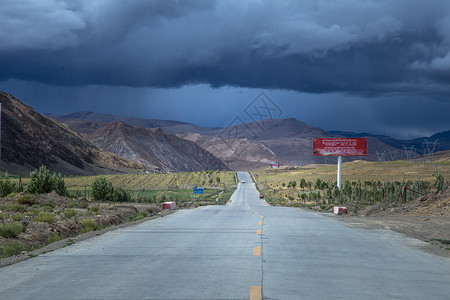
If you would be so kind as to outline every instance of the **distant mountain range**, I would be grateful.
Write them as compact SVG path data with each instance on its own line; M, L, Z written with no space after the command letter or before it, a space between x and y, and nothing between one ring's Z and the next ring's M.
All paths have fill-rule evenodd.
M212 154L195 143L181 138L173 134L163 132L162 128L148 129L136 126L132 126L121 121L117 121L106 125L84 137L95 145L119 155L127 159L135 161L143 164L152 170L175 171L191 171L214 170L228 170L227 166L219 159Z
M395 143L403 145L401 141L392 138L366 134L356 134L340 132L327 132L320 128L314 127L292 118L284 119L273 119L241 124L225 128L210 128L198 126L193 124L174 121L154 120L149 120L130 117L122 117L96 113L82 112L61 116L53 116L85 136L93 132L92 128L99 128L102 124L120 121L143 125L147 128L161 127L164 133L175 133L180 137L194 142L224 162L228 168L235 170L246 170L267 167L271 161L278 161L282 164L297 165L303 165L315 163L333 163L338 159L334 157L316 157L312 155L312 138L317 137L361 137L368 137L368 157L346 157L343 161L362 159L374 161L378 160L377 153L393 153L397 148ZM88 127L85 122L90 122ZM100 123L94 121L100 119Z
M404 147L410 147L414 146L415 151L419 154L423 154L427 152L427 149L425 144L425 140L430 143L437 141L436 150L443 151L450 149L450 130L448 131L444 131L433 135L429 137L423 137L410 140L400 140L384 135L379 135L367 133L359 133L336 131L330 131L328 132L334 136L340 136L356 138L361 137L370 137L375 138L392 147L403 150Z
M71 174L96 174L126 172L161 171L240 170L249 170L268 167L273 160L285 165L303 165L321 163L335 163L337 157L318 157L312 155L312 138L323 137L368 137L368 155L364 157L345 157L344 161L359 159L376 161L380 153L398 154L397 159L403 159L401 148L413 145L419 154L423 153L424 138L431 142L438 140L436 151L450 150L450 131L441 132L430 137L404 141L381 135L333 131L328 132L292 118L284 119L273 119L241 124L225 128L210 128L184 122L119 116L115 115L90 112L77 112L60 116L52 115L42 116L27 105L10 95L0 92L0 101L2 105L2 147L1 166L3 170L30 170L46 163L53 170ZM390 159L390 155L386 155L386 159Z

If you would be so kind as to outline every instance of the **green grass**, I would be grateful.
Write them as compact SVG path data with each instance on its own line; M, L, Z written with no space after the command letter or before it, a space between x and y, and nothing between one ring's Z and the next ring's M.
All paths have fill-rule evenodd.
M33 248L28 245L21 242L15 241L14 241L3 247L0 247L0 258L4 258L19 254L23 252L24 251L29 251Z
M69 209L71 208L67 209L64 212L64 216L67 218L71 218L77 215L77 212L73 209Z
M51 234L53 235L48 236L48 242L51 243L59 241L63 239L65 239L57 234Z
M35 198L31 195L26 195L19 197L17 200L18 204L22 205L26 205L31 206L34 204L37 204L37 202Z
M48 212L39 212L37 216L32 220L35 222L41 222L54 223L55 221L55 217L52 213Z
M84 233L97 230L98 228L99 230L99 226L94 220L90 219L85 219L81 221L82 226L84 227L82 231L82 233Z
M27 211L27 208L22 205L18 204L8 204L3 207L3 210L7 210L10 211L23 213Z
M23 232L24 227L23 227L22 223L14 222L7 222L0 225L0 236L4 237L5 238L14 238L18 236L21 232Z
M136 214L135 218L134 216L131 221L137 221L145 218L146 216L147 218L148 213L145 211L140 211Z

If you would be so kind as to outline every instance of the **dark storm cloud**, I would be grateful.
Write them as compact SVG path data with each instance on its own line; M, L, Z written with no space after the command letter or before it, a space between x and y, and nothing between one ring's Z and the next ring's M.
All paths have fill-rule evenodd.
M258 88L285 89L314 93L341 92L364 95L448 95L450 79L450 1L437 1L410 0L398 1L368 1L352 0L330 1L181 1L55 1L11 1L0 2L0 80L17 79L61 85L82 85L95 84L125 86L174 87L195 83L206 83L216 87L227 85Z

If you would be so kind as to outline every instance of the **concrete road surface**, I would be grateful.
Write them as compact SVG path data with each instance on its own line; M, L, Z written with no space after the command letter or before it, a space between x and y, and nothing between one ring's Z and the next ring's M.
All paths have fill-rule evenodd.
M228 206L211 206L190 210L178 211L171 215L112 232L0 269L0 299L285 299L450 299L450 261L420 251L410 243L420 243L385 230L374 231L352 228L334 218L294 208L269 207L260 197L248 173L239 173L239 177L247 183L240 183Z

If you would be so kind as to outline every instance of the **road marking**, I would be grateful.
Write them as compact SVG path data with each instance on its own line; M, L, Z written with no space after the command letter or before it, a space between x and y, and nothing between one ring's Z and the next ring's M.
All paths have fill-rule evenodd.
M262 298L262 291L261 286L251 286L250 295L250 300L261 300Z
M264 216L260 216L260 218L264 218Z
M254 256L261 256L261 247L254 247Z
M252 211L256 214L260 214L258 212L254 211Z
M262 234L261 229L258 229L256 232L256 234L261 235Z
M259 220L258 225L262 225L262 221L260 221Z

